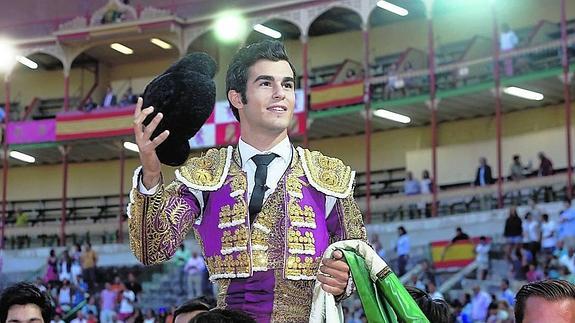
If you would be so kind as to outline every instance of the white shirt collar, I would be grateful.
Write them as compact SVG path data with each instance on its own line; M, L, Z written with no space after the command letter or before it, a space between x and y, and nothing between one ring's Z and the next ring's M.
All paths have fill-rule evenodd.
M274 153L284 160L285 163L290 163L292 156L292 147L290 142L289 137L284 138L283 140L269 150L265 151L260 151L242 140L240 136L238 147L240 153L242 165L246 165L247 162L254 156L258 154L265 154Z

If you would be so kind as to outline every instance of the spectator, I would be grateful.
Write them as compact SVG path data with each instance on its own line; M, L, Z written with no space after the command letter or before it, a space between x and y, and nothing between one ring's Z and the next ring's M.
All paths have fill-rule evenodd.
M498 307L499 307L497 302L491 302L488 307L488 311L486 323L498 323Z
M548 158L547 158L543 152L539 152L538 156L540 160L540 163L538 172L538 176L548 176L553 175L553 166L552 161Z
M520 159L520 156L516 154L516 155L513 156L513 160L511 165L510 168L510 174L509 179L513 181L519 181L525 178L525 171L529 169L530 168L529 164L528 166L523 166Z
M44 283L49 283L58 280L58 273L57 268L58 260L54 249L51 249L50 252L49 256L47 260L46 270L44 278Z
M425 290L426 288L425 284L418 278L417 274L412 274L411 276L410 274L410 279L407 283L407 285L415 287L422 290Z
M431 194L433 189L433 181L430 177L429 171L425 169L422 173L422 179L420 183L420 190L421 194ZM431 217L431 203L421 202L419 206L423 215L424 213L426 217Z
M510 306L507 301L499 301L498 304L498 308L497 323L514 323L513 316L512 308Z
M151 309L147 309L144 318L144 323L155 323L156 321L156 317L155 312Z
M495 181L492 176L492 172L491 168L487 163L486 157L481 157L479 160L479 166L476 171L475 179L473 183L474 187L481 187L493 184ZM479 201L480 205L480 210L487 210L491 209L492 193L487 193L477 197Z
M424 258L424 260L420 262L421 267L421 271L419 277L420 280L424 282L431 281L435 283L436 283L435 274L435 270L428 260Z
M91 96L87 98L85 103L83 109L85 112L89 112L97 108L97 105L93 100Z
M430 297L434 300L444 300L444 298L443 294L439 291L438 291L436 286L434 282L429 281L429 282L426 283L426 290Z
M48 294L39 290L35 285L25 282L21 282L10 286L4 290L0 296L0 322L3 323L23 322L22 323L30 322L49 323L54 313L54 308Z
M394 63L389 66L387 70L387 81L384 87L384 99L387 100L391 99L392 96L395 90L401 87L403 87L402 81L398 78L397 71L397 64Z
M509 211L509 215L506 220L505 224L504 233L504 237L506 238L507 246L506 252L508 256L513 248L518 244L522 243L523 230L522 225L522 221L519 217L517 213L516 207L511 207Z
M500 286L500 290L496 298L500 301L504 301L508 304L512 306L514 305L515 301L515 293L512 292L509 286L509 280L505 278L501 280Z
M110 283L106 281L105 285L105 289L101 291L100 296L100 323L113 323L116 313L115 311L117 303L117 293L113 291Z
M63 319L62 321L60 314L56 313L55 312L53 319L49 322L52 323L66 323Z
M529 212L525 214L525 220L522 225L523 226L524 242L529 250L530 250L535 260L541 245L541 236L540 225L539 220L535 219Z
M91 245L88 241L85 246L85 249L81 256L82 274L84 278L88 284L90 290L93 290L96 279L96 269L98 258L96 252L92 249Z
M188 249L187 250L185 246L182 242L179 249L177 250L173 259L174 263L177 268L178 272L178 278L180 289L180 294L184 294L185 290L185 286L184 277L188 278L185 270L185 266L187 262L191 256L191 254Z
M461 228L462 227L457 227L456 230L456 234L449 244L446 245L446 246L442 252L441 258L442 260L444 259L448 249L454 244L459 241L462 241L469 240L469 235L463 232Z
M421 194L429 194L432 192L433 182L431 178L428 170L424 170L422 173L422 179L420 183L420 190Z
M28 214L26 212L22 211L22 209L18 207L16 210L15 225L17 227L26 227L28 226L29 218Z
M461 227L457 227L456 229L456 233L455 237L451 240L451 243L456 243L454 242L460 241L469 240L470 238L468 234L464 232L463 232Z
M192 299L196 297L201 296L202 290L202 274L205 269L205 264L203 258L195 251L187 262L184 268L188 276L188 298Z
M130 316L127 320L126 318L126 323L143 323L144 321L144 316L142 313L141 309L136 307L132 316Z
M485 157L481 157L479 160L479 166L477 169L474 184L476 186L483 186L490 185L494 183L494 180L492 176L492 172L491 168L487 163L487 161Z
M471 318L470 320L469 314L463 311L463 304L457 299L451 303L452 311L453 309L453 314L455 318L455 322L460 323L471 323Z
M86 315L87 318L86 319L87 323L98 323L97 315L95 315L92 311L88 311L88 313Z
M562 323L575 322L575 286L567 281L557 280L545 280L527 284L522 287L516 295L515 314L516 323L552 322L555 323Z
M96 316L98 315L98 308L96 304L96 299L94 296L90 296L88 300L87 304L84 305L81 310L86 318L87 320L89 316L89 313L91 313Z
M109 85L108 84L104 98L102 102L101 107L106 108L113 106L116 106L117 102L117 100L116 96L113 91L112 87Z
M475 247L474 251L476 255L476 261L478 265L477 270L477 279L482 280L486 280L489 268L489 259L490 243L489 245L485 236L480 236L479 244Z
M559 259L559 263L567 268L570 273L573 274L575 273L575 247L569 247L568 250L567 254L562 255Z
M76 243L74 252L72 254L72 264L71 271L72 279L72 283L76 284L78 281L78 276L81 276L82 274L81 258L82 252L80 243Z
M491 302L491 298L488 293L482 291L480 285L476 285L472 287L473 295L471 301L471 316L472 322L485 322L487 318L488 308Z
M66 248L62 253L59 263L58 270L59 268L59 274L58 274L60 282L61 281L68 280L68 281L72 280L71 270L72 264L72 260L69 254L69 252Z
M187 323L193 318L200 313L208 311L215 307L215 301L212 299L203 297L199 297L186 302L179 306L174 312L174 323Z
M399 277L403 276L406 272L406 268L409 258L410 246L410 242L409 237L406 230L403 226L399 226L397 230L398 230L398 238L395 249L398 256L398 273L397 271Z
M72 307L72 300L73 290L71 285L70 284L69 280L66 279L62 281L62 285L59 290L58 295L58 302L62 310L65 312L69 311Z
M122 282L121 287L121 298L118 315L117 317L119 321L124 321L124 322L134 314L134 310L136 298L134 292L126 288L126 287Z
M126 282L126 286L129 290L133 291L136 297L136 302L138 299L139 294L142 292L142 287L140 283L137 280L135 276L132 272L129 272L128 275L128 281Z
M87 323L87 319L85 317L84 313L81 311L77 311L76 316L76 318L70 321L72 322L69 323Z
M529 267L527 268L529 268L526 274L527 280L529 282L533 282L541 280L544 278L543 273L539 270L535 264L532 263L528 265Z
M565 241L568 246L575 245L575 209L571 205L571 201L568 197L564 201L565 210L560 213L560 217L559 234L558 238Z
M514 32L506 22L502 26L502 30L500 36L500 49L502 53L506 52L511 51L515 48L518 43L518 38ZM504 59L504 68L506 76L513 76L513 60L510 56Z
M133 88L129 87L128 88L125 93L124 93L120 102L120 106L125 107L136 103L137 99L137 97L132 93L132 89Z
M406 177L404 183L404 191L405 195L415 195L420 194L420 188L421 188L420 184L418 180L413 178L413 176L412 172L408 171L407 173L406 171Z

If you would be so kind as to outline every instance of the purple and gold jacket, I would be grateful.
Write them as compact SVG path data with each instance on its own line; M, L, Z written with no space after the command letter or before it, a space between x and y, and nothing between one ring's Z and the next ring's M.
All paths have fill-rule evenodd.
M361 214L353 198L354 172L337 159L324 156L320 153L298 148L294 150L292 161L275 190L265 201L253 224L249 222L246 175L241 169L238 149L228 148L210 149L204 156L190 158L176 173L176 180L167 186L161 186L154 195L142 195L137 188L138 177L136 173L128 207L129 217L130 247L137 258L146 265L160 263L171 258L191 228L201 247L211 279L219 284L218 306L241 310L249 313L260 322L304 322L308 320L315 278L323 252L331 242L348 239L367 239ZM337 199L330 213L326 215L326 198L329 194ZM204 208L189 189L203 191Z

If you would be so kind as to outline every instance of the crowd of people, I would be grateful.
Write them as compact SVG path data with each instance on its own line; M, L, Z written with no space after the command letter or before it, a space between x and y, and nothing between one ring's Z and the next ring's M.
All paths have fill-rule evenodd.
M251 323L257 321L247 313L242 311L217 308L214 298L201 296L184 302L179 306L168 310L163 308L156 312L152 309L143 310L135 306L136 294L133 290L127 289L126 284L119 282L117 289L108 282L100 297L100 303L96 302L96 298L92 296L87 304L75 312L75 318L64 320L50 292L40 286L25 282L21 282L8 287L0 296L0 323L22 322L57 323L67 322L76 323L120 322L139 323L187 323L212 322ZM510 290L508 280L502 279L499 293L490 295L478 285L473 286L472 293L464 294L461 300L457 299L450 303L446 302L439 292L427 292L407 284L406 289L417 305L430 322L437 323L522 323L543 322L566 323L575 321L575 285L565 280L549 279L524 284L516 294ZM345 323L363 323L368 321L360 301L355 297L353 303L360 311L350 312L350 307L344 306ZM119 312L108 309L120 301ZM428 283L428 289L434 288L434 283ZM128 306L131 313L124 312Z

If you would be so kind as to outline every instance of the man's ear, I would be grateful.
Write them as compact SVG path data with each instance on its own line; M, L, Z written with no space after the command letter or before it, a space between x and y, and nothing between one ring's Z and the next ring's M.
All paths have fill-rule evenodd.
M234 90L229 90L227 95L229 100L232 104L233 106L239 110L243 108L243 106L242 97L240 93Z

